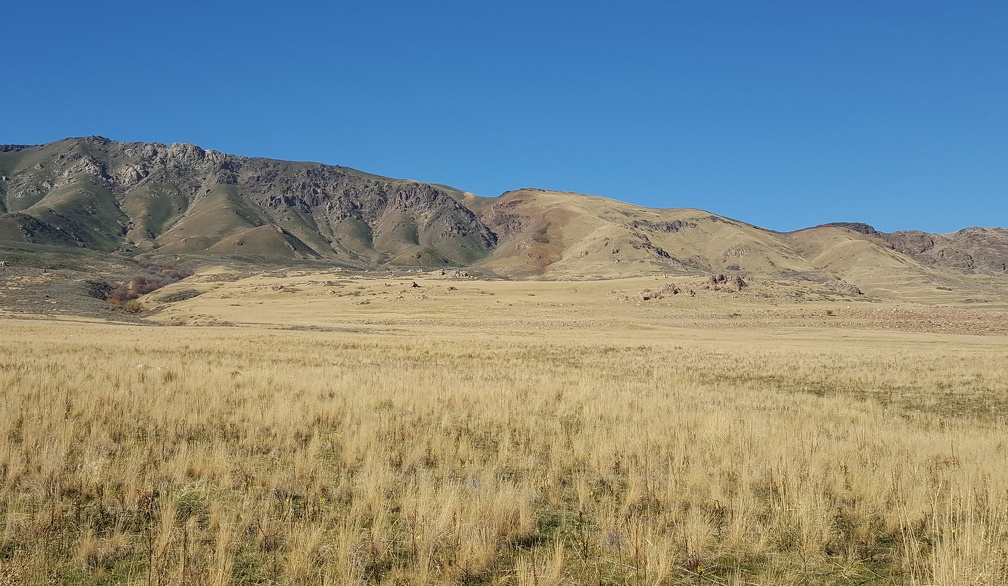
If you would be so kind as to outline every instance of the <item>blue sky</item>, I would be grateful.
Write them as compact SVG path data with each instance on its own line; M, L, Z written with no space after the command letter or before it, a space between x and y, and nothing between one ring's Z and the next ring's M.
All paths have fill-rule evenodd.
M1008 2L638 2L626 7L614 2L364 2L358 3L182 2L13 2L1 10L6 58L0 70L0 143L43 143L71 136L100 135L117 140L191 143L229 153L345 165L377 174L445 183L489 197L524 186L598 194L651 207L696 207L783 232L830 221L865 221L882 230L919 229L943 233L974 225L1008 226Z

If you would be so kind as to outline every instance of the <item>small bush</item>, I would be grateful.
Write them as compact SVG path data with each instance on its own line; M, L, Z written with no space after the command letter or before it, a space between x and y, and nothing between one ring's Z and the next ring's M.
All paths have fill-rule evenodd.
M168 285L179 281L191 275L193 271L187 267L170 267L154 263L140 263L140 268L144 271L132 277L127 280L107 283L108 288L105 294L105 299L111 303L123 305L140 297Z

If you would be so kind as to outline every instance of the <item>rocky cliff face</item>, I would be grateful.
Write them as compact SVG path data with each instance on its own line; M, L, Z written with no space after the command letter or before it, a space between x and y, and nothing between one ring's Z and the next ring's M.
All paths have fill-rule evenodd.
M1000 228L981 228L973 227L950 234L934 234L918 231L900 231L882 236L892 248L917 260L923 264L941 266L972 273L1008 273L1008 230Z
M16 238L9 226L17 224L22 239L37 243L80 246L108 250L152 250L163 246L174 252L239 254L253 248L257 256L329 258L353 263L408 262L410 258L442 264L469 264L492 253L497 238L472 212L438 188L423 183L384 178L341 167L240 157L203 149L190 144L122 143L94 137L68 140L36 147L7 146L0 149L0 211L6 214L6 239ZM254 229L271 224L278 228L270 233Z

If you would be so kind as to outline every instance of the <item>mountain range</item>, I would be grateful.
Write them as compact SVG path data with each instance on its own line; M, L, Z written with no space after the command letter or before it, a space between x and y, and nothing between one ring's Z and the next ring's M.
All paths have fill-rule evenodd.
M377 176L345 167L234 156L187 144L127 143L89 136L34 146L0 145L0 251L5 247L82 248L125 256L224 259L274 263L315 262L362 268L385 266L466 267L506 276L603 278L649 273L739 273L846 282L866 291L881 291L905 281L941 284L953 278L1008 275L1008 229L971 227L946 235L918 231L880 232L863 223L834 223L788 233L775 232L699 209L651 209L600 197L537 189L517 189L489 199L447 186Z

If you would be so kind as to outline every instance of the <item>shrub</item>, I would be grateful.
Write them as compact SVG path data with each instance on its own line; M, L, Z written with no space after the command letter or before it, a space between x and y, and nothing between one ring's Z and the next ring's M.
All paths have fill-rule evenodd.
M138 266L143 272L123 281L107 282L108 289L105 293L105 299L111 303L118 304L124 304L163 287L181 280L192 275L192 270L187 267L170 267L154 263L142 263Z

